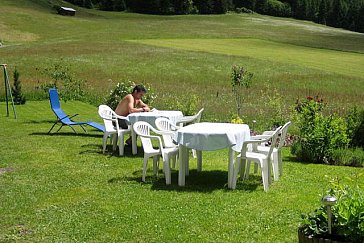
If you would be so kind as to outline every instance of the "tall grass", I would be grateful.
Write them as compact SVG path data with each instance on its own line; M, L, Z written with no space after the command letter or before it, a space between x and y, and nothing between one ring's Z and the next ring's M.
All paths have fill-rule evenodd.
M0 0L0 25L2 29L0 38L5 46L0 49L0 62L9 64L10 72L16 65L21 75L25 93L32 97L43 97L36 88L50 78L41 74L41 70L59 63L70 66L70 70L75 77L88 81L88 92L99 98L95 102L102 103L103 99L116 82L126 79L139 83L149 82L154 88L158 96L156 106L162 109L168 107L178 98L192 93L198 95L202 101L200 105L206 108L206 118L213 120L229 120L230 114L234 112L233 98L230 86L230 69L233 64L241 64L254 74L253 87L246 93L247 103L244 107L247 120L270 117L265 105L266 97L261 97L261 91L276 89L288 105L293 105L296 99L309 95L321 95L331 106L333 110L340 112L347 107L355 105L363 106L363 71L364 35L344 30L327 27L304 21L270 17L253 14L236 14L201 16L197 15L183 16L159 16L124 13L113 13L77 8L76 17L58 16L43 0L39 6L36 1L22 0L16 4L12 1ZM0 86L0 97L4 91Z

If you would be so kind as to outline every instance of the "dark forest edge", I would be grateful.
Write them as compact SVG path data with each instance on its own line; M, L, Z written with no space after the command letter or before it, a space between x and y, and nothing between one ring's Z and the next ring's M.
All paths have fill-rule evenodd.
M292 17L298 19L311 21L325 25L364 33L364 0L285 0L281 1L275 0L67 0L68 3L87 8L94 8L107 11L126 11L138 13L167 15L202 14L224 14L231 10L239 13L244 12L248 13L255 12L272 16L283 17Z

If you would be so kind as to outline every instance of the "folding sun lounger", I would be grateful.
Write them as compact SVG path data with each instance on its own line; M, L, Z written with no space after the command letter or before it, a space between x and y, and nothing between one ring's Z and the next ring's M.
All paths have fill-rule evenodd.
M76 122L71 120L71 117L72 118L78 115L78 114L71 116L66 115L65 113L60 106L59 98L57 89L53 88L49 89L49 96L51 108L57 117L57 119L49 131L48 134L50 133L57 123L61 123L61 127L57 130L57 132L64 126L68 126L76 133L77 133L73 127L73 126L78 125L86 132L86 131L83 125L88 125L97 129L103 132L105 131L105 130L104 126L95 122L90 121L86 122Z

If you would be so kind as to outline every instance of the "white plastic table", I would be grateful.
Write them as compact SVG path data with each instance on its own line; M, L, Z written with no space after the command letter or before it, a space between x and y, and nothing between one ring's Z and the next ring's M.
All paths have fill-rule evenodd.
M136 136L135 132L132 125L138 121L143 121L147 122L153 126L155 127L155 120L160 117L164 117L169 119L175 124L177 120L181 119L183 117L183 113L181 111L161 110L153 110L155 111L147 112L142 112L132 113L127 116L128 119L131 124L132 147L132 154L137 154L137 145Z
M248 125L244 124L217 123L202 122L204 123L197 123L180 128L177 132L175 140L179 144L180 154L179 178L178 182L179 186L185 186L185 175L188 174L188 155L187 151L188 147L197 151L198 166L197 170L200 171L202 167L202 156L201 151L218 150L229 147L228 172L228 188L231 188L232 184L234 165L234 152L241 152L243 142L250 139L250 130Z

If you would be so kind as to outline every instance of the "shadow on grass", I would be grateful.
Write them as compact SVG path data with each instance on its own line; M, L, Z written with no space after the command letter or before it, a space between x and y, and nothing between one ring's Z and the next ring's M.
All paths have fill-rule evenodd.
M132 150L131 146L129 146L125 145L124 150L124 155L120 156L119 153L119 149L117 146L115 151L113 151L113 148L111 144L108 144L106 147L105 153L102 152L102 140L100 140L100 144L92 144L82 145L81 147L85 149L87 149L79 153L81 154L96 153L105 155L109 157L113 156L123 158L143 158L144 155L142 150L139 146L138 149L138 153L135 155L132 154Z
M60 131L56 133L54 131L54 133L42 132L35 132L28 134L30 135L34 135L51 136L71 136L88 137L101 137L104 135L100 134L89 133L85 133L77 132L79 133L69 132L64 132Z
M191 192L211 193L216 190L234 191L230 189L229 190L227 185L228 177L227 171L214 170L212 171L203 171L199 172L196 170L190 170L189 176L186 176L185 187L178 186L178 171L172 169L171 180L171 185L165 185L165 178L162 170L158 171L158 176L150 175L152 171L148 171L146 178L146 182L142 182L141 177L142 173L141 169L133 173L134 177L118 177L110 179L107 183L121 183L124 181L132 181L140 183L146 186L151 186L151 190L164 191ZM237 185L236 190L241 190L251 192L256 190L258 186L262 184L260 176L256 176L252 175L249 180L239 181Z
M54 124L55 122L55 120L28 120L30 121L25 121L24 124Z

